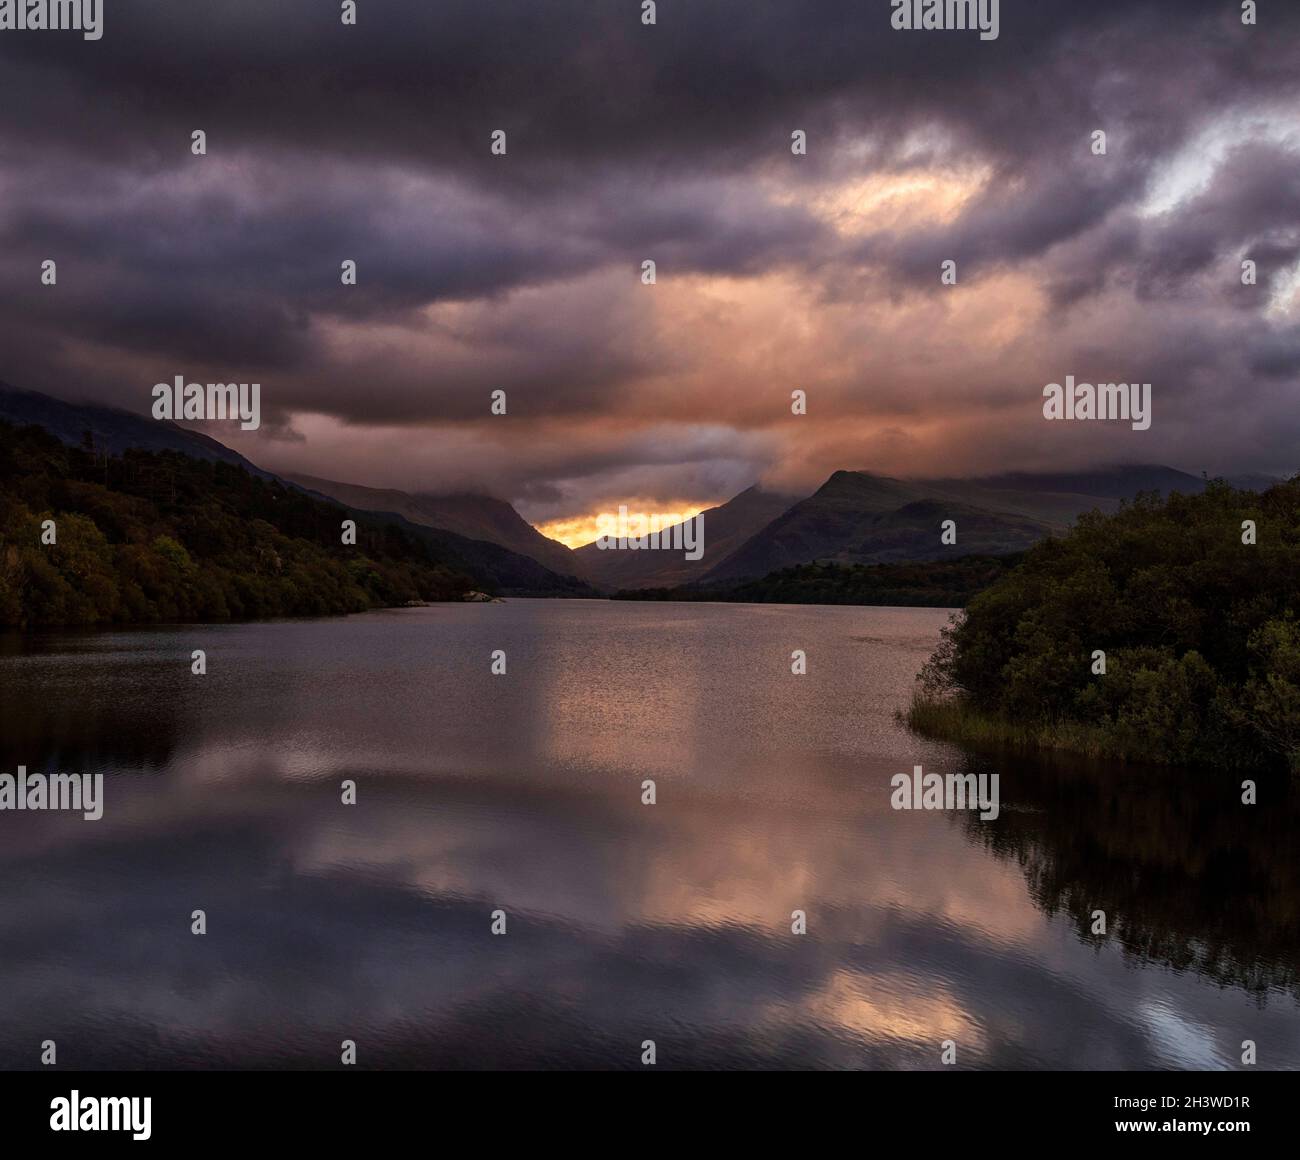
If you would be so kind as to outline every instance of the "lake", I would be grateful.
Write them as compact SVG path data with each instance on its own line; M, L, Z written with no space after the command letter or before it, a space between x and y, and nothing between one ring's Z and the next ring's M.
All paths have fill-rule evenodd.
M49 1038L65 1068L335 1068L343 1039L353 1039L361 1068L640 1068L643 1041L654 1040L658 1068L940 1068L944 1040L967 1068L1238 1068L1243 1039L1256 1042L1260 1068L1300 1067L1300 879L1296 792L1287 782L1260 782L1260 806L1241 805L1240 776L974 756L912 735L894 720L948 616L943 610L516 600L395 610L331 619L0 637L0 769L105 774L103 820L65 813L0 812L0 1067L35 1068ZM919 764L926 772L999 774L1000 815L891 809L890 778ZM192 650L206 652L207 675L191 674ZM807 675L791 674L793 651L806 652ZM1095 910L1106 911L1107 934L1092 934ZM356 804L342 803L344 780L356 782ZM505 651L505 675L492 673L493 651ZM201 908L207 933L190 931Z

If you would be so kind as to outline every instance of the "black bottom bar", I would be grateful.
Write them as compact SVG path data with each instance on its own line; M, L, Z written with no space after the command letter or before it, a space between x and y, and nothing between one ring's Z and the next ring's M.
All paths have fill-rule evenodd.
M875 1147L888 1129L894 1146L958 1143L1088 1144L1124 1138L1178 1140L1207 1138L1226 1146L1236 1137L1279 1143L1295 1135L1295 1076L1279 1072L1039 1073L950 1072L656 1076L649 1066L642 1075L365 1072L9 1072L0 1077L0 1105L7 1144L133 1142L166 1146L276 1144L337 1149L407 1141L453 1145L469 1134L495 1146L517 1137L539 1142L643 1146L657 1132L678 1143L718 1136L732 1147L750 1138L767 1147L786 1137L806 1150L847 1132ZM78 1127L67 1127L74 1098Z

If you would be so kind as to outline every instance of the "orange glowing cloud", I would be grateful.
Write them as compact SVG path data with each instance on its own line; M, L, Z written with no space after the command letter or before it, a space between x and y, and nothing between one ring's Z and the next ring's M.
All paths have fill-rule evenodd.
M602 510L575 517L553 520L537 525L539 532L573 549L594 542L600 535L609 534L619 526L620 514L617 510ZM624 518L630 535L668 528L693 518L706 508L683 503L680 507L665 510L629 505Z

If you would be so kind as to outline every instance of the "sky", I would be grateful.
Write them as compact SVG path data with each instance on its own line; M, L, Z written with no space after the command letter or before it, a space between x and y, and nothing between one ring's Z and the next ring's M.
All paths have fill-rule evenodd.
M263 428L215 424L208 431L264 467L411 491L485 492L513 502L529 520L572 536L599 511L696 511L754 484L806 495L839 468L913 478L1142 462L1215 473L1300 471L1300 4L1262 0L1256 26L1244 26L1234 0L1002 0L996 41L968 31L894 31L889 0L663 0L647 26L638 0L359 0L356 26L344 26L335 0L107 0L101 40L60 32L0 31L0 382L149 413L156 382L260 381ZM1044 421L1042 389L1065 378L1151 383L1153 424ZM57 285L40 285L43 260L57 260ZM1242 285L1242 259L1257 263L1257 285ZM341 284L342 261L357 262L357 285ZM807 414L791 414L791 391L806 391ZM207 155L191 153L193 130L206 132ZM506 391L506 415L491 414L494 390ZM940 282L943 261L956 262L956 285ZM793 131L806 133L807 154L792 153Z

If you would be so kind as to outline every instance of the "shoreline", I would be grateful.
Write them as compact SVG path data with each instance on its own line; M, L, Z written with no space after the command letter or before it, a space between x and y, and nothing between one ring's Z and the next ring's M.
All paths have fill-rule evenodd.
M923 737L946 742L984 754L1010 751L1061 755L1084 760L1120 762L1133 767L1175 768L1187 763L1153 759L1150 755L1137 756L1120 740L1100 728L1070 721L1025 725L987 714L956 697L940 698L926 696L917 692L906 709L895 710L895 721ZM1270 763L1245 763L1226 766L1219 762L1206 762L1196 767L1246 772L1266 773L1275 771Z

